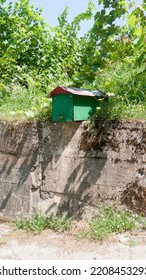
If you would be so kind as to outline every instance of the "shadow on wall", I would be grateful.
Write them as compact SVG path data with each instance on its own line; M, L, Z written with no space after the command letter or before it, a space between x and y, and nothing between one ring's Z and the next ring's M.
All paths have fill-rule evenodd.
M78 137L74 134L71 140L61 156L60 163L59 177L57 178L58 182L56 182L56 188L53 193L46 188L48 194L50 193L54 199L54 203L47 208L46 214L49 214L53 207L57 206L57 215L67 214L67 216L75 216L79 218L82 217L85 205L95 205L99 199L100 202L103 199L100 196L100 187L96 184L101 175L102 171L107 160L107 153L105 147L109 141L108 138L110 126L109 126L104 122L99 122L96 128L92 131L87 130L87 124L85 123L81 124L81 125L75 133L78 134ZM118 149L118 145L114 142L109 145L113 145L113 149ZM118 125L118 121L114 123L115 129ZM72 150L70 155L68 152L69 146ZM79 131L82 131L79 139ZM76 142L78 138L78 146Z
M93 205L98 201L105 200L100 194L100 187L96 183L100 177L107 160L107 154L106 149L108 145L117 151L118 143L110 137L109 141L110 129L118 127L118 121L111 125L103 121L97 123L95 129L91 130L87 130L87 122L57 123L46 123L38 121L31 123L12 123L0 122L0 186L1 190L0 205L0 212L7 216L28 215L31 213L32 205L32 197L37 195L37 201L33 201L34 204L46 202L45 213L49 215L55 208L57 215L67 214L69 216L75 215L81 218L85 204Z
M145 156L146 150L145 140L146 136L145 130L146 126L145 122L128 122L124 124L114 121L96 121L94 129L88 129L87 122L57 123L46 123L38 121L31 123L14 123L0 122L0 187L1 191L0 202L0 213L6 216L29 215L35 205L49 215L53 213L60 215L66 214L69 216L81 217L86 205L94 206L101 203L107 203L115 200L114 196L124 191L128 182L137 182L135 176L137 169L142 170L146 160ZM125 194L128 202L132 200L131 189L133 189L133 184ZM136 201L137 188L134 195ZM143 190L139 189L143 197ZM112 176L115 174L114 183Z
M35 130L32 124L22 123L16 123L0 122L0 152L1 156L0 165L0 186L1 190L0 207L0 212L10 213L14 214L18 211L21 211L22 205L24 208L24 213L27 213L29 210L29 206L27 203L27 197L29 201L29 179L30 171L34 166L37 160L38 153L39 147L37 142L34 138Z
M61 141L64 136L62 134L63 128L63 124L58 124L56 129L55 124L46 124L38 121L31 123L27 123L15 122L17 123L0 122L0 187L1 191L0 204L0 212L7 216L15 216L18 214L22 214L29 215L31 210L31 202L30 191L40 190L45 178L44 171L48 165L50 167L55 158L56 164L60 157L61 153L56 153L55 157L54 157L56 146L54 139L58 138L58 143L63 151L72 137L79 125L80 124L75 125L73 130L68 133L65 141Z

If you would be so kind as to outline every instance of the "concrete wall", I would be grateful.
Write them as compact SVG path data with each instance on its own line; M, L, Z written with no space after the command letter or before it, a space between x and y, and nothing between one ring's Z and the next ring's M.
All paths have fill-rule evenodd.
M30 215L35 209L39 209L46 214L66 214L81 217L89 216L93 214L99 206L108 204L127 205L142 213L146 214L146 121L132 122L99 122L94 129L88 128L87 122L59 123L52 123L48 124L43 122L25 123L11 123L0 121L0 187L1 191L0 202L0 212L1 216L10 217L16 217L20 215Z

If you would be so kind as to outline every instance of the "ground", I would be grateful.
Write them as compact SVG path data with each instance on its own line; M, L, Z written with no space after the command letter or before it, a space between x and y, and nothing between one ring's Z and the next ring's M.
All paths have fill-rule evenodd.
M0 259L16 260L86 260L90 259L91 260L95 259L102 260L116 260L118 259L123 260L127 259L132 260L142 260L146 259L146 231L131 232L131 233L126 232L121 234L112 234L109 238L104 241L100 242L95 242L87 240L77 240L73 235L71 231L69 234L65 233L56 233L50 230L45 230L40 234L34 234L30 232L26 232L22 230L18 230L14 229L11 224L7 223L0 223Z

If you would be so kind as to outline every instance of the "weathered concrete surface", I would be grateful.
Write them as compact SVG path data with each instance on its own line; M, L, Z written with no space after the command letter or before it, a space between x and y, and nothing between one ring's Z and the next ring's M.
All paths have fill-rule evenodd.
M30 215L35 208L47 214L66 214L81 217L92 214L102 204L106 205L110 203L123 204L127 204L136 210L146 214L146 201L143 200L143 205L142 209L139 198L135 194L140 186L143 195L141 199L145 199L146 181L146 121L120 122L98 122L93 130L87 127L87 122L57 123L59 124L38 122L30 123L11 123L0 121L0 186L1 190L0 205L0 212L2 216L11 217L15 217L19 215ZM132 185L136 186L134 194Z

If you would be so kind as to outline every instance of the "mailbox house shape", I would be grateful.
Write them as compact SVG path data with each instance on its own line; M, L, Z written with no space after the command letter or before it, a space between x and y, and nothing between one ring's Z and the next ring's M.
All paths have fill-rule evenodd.
M101 97L102 98L103 98L107 97L106 93L99 91L89 90L83 89L58 86L49 94L49 97L52 97L52 120L56 122L62 122L81 121L86 120L96 112L96 108L99 107Z

